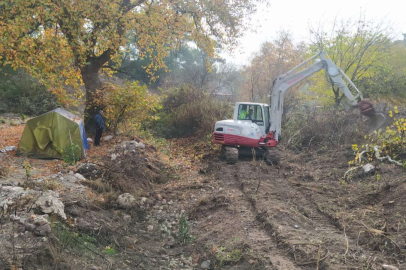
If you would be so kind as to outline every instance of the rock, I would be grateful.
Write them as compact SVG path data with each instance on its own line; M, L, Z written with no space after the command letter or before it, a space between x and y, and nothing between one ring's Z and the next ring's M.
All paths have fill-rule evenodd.
M67 218L65 213L64 212L64 205L60 199L58 198L59 194L55 192L51 191L47 191L42 194L37 200L34 205L34 207L39 209L44 213L49 214L53 213L56 214L62 218L65 219Z
M0 152L4 153L9 152L16 150L16 147L14 146L9 146L5 147L5 148L0 150Z
M60 181L74 182L78 181L78 178L73 174L68 174L63 177L58 178L60 179Z
M136 244L138 240L133 236L125 236L124 238L124 242L126 246L132 245Z
M362 167L364 171L364 173L373 173L375 169L375 166L371 164L366 164L362 166Z
M398 270L400 269L394 266L384 264L383 266L382 264L382 269L387 270Z
M24 226L26 231L33 232L35 231L36 227L35 225L30 223L26 223Z
M106 141L106 142L111 140L114 136L113 135L110 135L103 137L103 140Z
M81 181L86 180L86 178L82 175L79 173L75 173L74 175L77 179Z
M35 229L34 234L38 236L46 236L51 232L51 228L49 224L45 224L40 226Z
M127 222L131 221L131 216L129 215L124 215L123 218L124 221Z
M295 230L296 229L297 229L301 228L297 225L294 225Z
M125 194L122 194L118 197L117 202L120 206L120 207L125 208L129 208L135 205L135 197L128 193L123 193Z
M138 144L138 148L143 149L145 149L145 144L141 142L139 143Z
M205 262L204 260L200 266L202 269L210 269L211 262L210 260L206 260Z
M176 243L174 238L171 236L170 236L164 246L166 248L172 248L174 247Z
M45 224L49 224L48 217L48 215L38 215L40 216L36 216L29 219L28 221L33 224L37 226L40 226Z
M88 229L92 228L92 225L88 222L81 218L78 218L76 224L77 228L85 230Z
M167 255L168 254L166 250L164 248L160 248L158 251L158 254L161 255Z
M13 221L17 221L17 223L20 219L20 217L13 214L11 215L10 216L10 220Z
M3 212L7 210L9 205L11 205L15 202L20 198L26 194L26 192L22 187L10 186L1 186L0 189L0 208L3 208Z
M138 142L134 141L128 141L130 142L126 142L126 144L125 144L127 149L130 150L136 150L134 149L138 148Z
M143 205L147 202L147 198L146 197L142 197L140 201L141 205Z
M87 138L87 142L90 143L94 142L93 141L93 139L89 138Z

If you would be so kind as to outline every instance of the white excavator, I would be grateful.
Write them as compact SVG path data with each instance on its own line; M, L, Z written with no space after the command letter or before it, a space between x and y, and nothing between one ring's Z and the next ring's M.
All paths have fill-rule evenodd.
M312 57L291 70L275 79L272 87L270 105L261 103L239 102L235 104L233 120L224 120L216 122L213 137L213 143L222 144L222 152L228 163L236 163L238 160L238 152L250 152L254 150L256 154L262 156L265 161L269 164L277 164L280 158L272 151L278 144L281 139L281 123L283 111L284 97L286 91L296 84L304 80L313 74L324 69L328 78L331 83L339 88L342 93L346 96L353 107L358 107L361 114L369 118L369 122L373 129L377 129L384 123L385 119L384 115L376 112L370 102L363 100L362 94L348 77L337 65L332 62L327 53L322 51ZM356 93L355 97L347 86L348 83ZM309 66L305 68L311 61L315 62Z

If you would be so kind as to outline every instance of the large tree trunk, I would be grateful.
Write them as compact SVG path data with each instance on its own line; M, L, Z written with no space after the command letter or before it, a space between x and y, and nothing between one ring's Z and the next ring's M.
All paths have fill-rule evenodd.
M102 97L102 91L96 92L102 89L102 83L99 77L98 70L89 66L81 70L82 79L85 86L86 92L86 105L84 113L84 118L86 130L87 133L95 133L95 124L94 117L99 110L103 109L97 102Z

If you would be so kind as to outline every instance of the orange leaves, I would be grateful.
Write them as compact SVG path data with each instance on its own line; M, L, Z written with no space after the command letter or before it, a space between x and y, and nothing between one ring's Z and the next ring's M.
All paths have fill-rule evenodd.
M24 125L11 126L7 126L3 125L0 128L0 149L2 149L6 147L7 146L15 146L17 147L23 131L24 129Z

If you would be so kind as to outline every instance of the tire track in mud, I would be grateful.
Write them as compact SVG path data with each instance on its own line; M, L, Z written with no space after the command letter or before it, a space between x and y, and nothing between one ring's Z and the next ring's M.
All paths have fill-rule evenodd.
M306 269L304 268L298 267L288 252L290 247L279 242L278 241L277 233L272 224L267 221L263 212L257 208L256 201L252 197L248 196L244 189L244 181L242 181L240 175L242 174L240 166L241 162L234 165L224 165L220 170L221 174L220 179L226 180L230 181L230 186L233 186L241 192L244 199L249 205L248 209L252 214L252 220L251 222L253 227L257 227L263 231L268 237L268 240L271 244L271 249L268 242L268 247L263 247L267 252L273 267L272 269L279 270L293 270ZM249 173L250 169L245 171Z
M323 202L323 198L317 198L316 193L297 183L274 174L277 170L265 169L266 173L260 170L257 163L241 162L235 165L222 169L233 172L236 183L251 206L251 210L259 223L271 238L276 240L278 250L294 264L302 269L315 269L318 260L320 269L344 269L361 262L343 255L352 252L358 252L359 248L353 249L356 241L344 233L342 225L332 217L321 210L316 201ZM290 222L298 222L299 226L291 224L287 225L284 219ZM257 183L262 179L261 186ZM364 249L360 251L367 253ZM273 199L266 198L273 197Z

